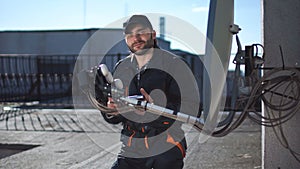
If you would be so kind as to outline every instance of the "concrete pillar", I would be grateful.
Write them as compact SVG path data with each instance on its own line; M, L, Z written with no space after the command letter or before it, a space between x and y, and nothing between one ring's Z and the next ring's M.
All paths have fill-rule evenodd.
M282 67L282 62L280 48L281 45L285 66L286 67L296 67L300 69L300 0L262 0L263 10L263 41L265 49L265 60L266 58L265 67ZM263 127L262 132L262 164L265 169L300 169L300 162L293 157L289 150L283 147L280 143L271 127ZM300 153L300 109L292 119L282 125L284 133L291 149ZM265 108L263 109L264 113L266 113Z

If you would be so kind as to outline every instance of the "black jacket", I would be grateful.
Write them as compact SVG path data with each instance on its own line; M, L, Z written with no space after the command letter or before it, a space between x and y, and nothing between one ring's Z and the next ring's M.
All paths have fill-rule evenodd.
M128 95L141 95L140 88L144 88L150 94L154 101L154 104L176 111L180 111L182 100L181 90L177 81L174 77L179 77L184 78L180 81L188 80L191 74L184 74L189 71L178 71L179 67L189 67L180 58L166 51L159 49L155 49L151 60L144 67L139 70L137 66L137 62L134 56L131 55L120 61L116 66L113 75L115 79L121 79L125 89L128 88ZM127 112L120 115L108 118L104 113L103 116L106 121L113 124L121 123L123 124L122 137L123 144L128 145L131 137L137 138L152 137L160 135L163 142L167 139L167 135L172 136L175 142L181 142L184 148L186 148L184 133L181 127L181 122L162 116L155 115L148 112L144 115L139 115L133 112Z

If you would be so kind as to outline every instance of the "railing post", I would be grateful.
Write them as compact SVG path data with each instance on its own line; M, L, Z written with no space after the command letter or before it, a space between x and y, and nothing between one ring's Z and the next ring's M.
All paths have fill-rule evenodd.
M36 76L37 80L36 84L37 88L37 99L40 100L41 100L41 78L44 78L42 77L41 68L41 59L38 55L37 58L37 71Z

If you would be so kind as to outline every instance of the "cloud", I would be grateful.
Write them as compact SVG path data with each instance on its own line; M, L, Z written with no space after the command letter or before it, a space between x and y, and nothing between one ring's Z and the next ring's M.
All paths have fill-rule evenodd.
M209 7L194 7L193 9L192 7L192 12L207 12L209 9Z

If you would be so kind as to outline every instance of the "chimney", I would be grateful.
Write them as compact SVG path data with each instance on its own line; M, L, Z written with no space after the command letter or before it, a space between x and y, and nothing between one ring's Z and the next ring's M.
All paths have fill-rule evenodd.
M160 38L163 39L164 39L165 31L165 17L160 17Z

